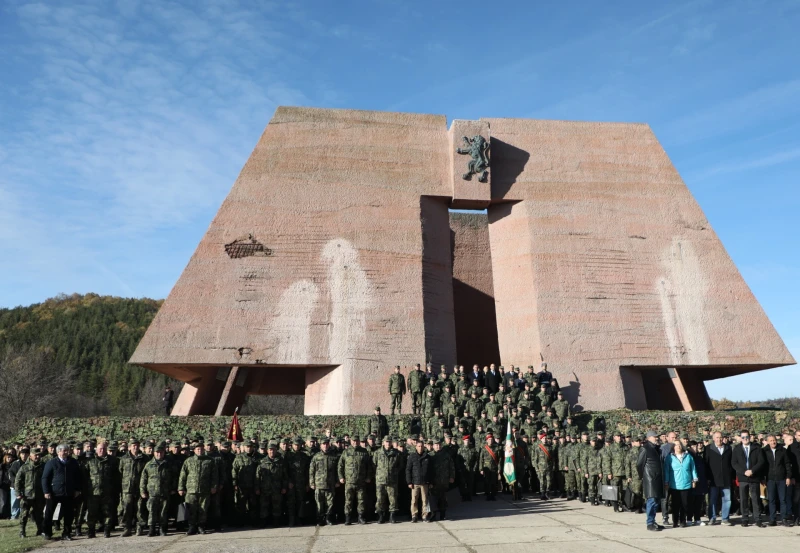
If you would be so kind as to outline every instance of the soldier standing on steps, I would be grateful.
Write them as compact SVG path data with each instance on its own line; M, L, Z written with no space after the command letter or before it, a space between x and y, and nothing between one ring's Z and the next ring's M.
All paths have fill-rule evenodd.
M395 415L395 409L399 415L402 411L402 399L406 392L406 386L405 377L401 374L399 364L394 369L394 373L390 376L388 390L391 396L391 415Z
M412 403L412 414L416 415L420 414L422 406L422 395L425 385L425 373L422 372L420 364L416 364L414 368L410 371L408 379L408 390L411 395Z
M379 439L381 439L389 433L388 424L386 417L382 415L380 406L376 406L374 414L368 421L367 435L374 434Z

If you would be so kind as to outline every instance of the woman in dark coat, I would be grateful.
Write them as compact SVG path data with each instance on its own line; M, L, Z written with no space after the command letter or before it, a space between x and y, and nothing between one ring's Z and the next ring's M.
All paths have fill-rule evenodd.
M704 443L691 441L690 444L690 453L694 456L695 467L698 477L698 481L696 485L692 490L692 517L695 525L705 526L707 524L700 519L706 510L705 499L709 491L708 482L708 469Z
M647 530L656 531L664 528L656 524L656 508L664 494L664 488L663 471L660 452L657 443L658 438L655 432L649 431L646 436L646 440L640 450L637 462L637 470L642 480L642 486L643 496L646 500Z

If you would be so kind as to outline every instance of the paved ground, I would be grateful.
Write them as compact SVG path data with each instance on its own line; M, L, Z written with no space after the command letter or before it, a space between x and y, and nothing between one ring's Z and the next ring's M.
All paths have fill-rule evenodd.
M456 493L452 500L447 522L383 525L312 527L235 531L199 536L174 535L154 538L138 537L87 540L83 537L67 543L54 542L37 551L41 553L54 553L58 550L105 553L125 551L155 551L162 553L204 552L267 553L317 553L405 551L419 553L496 553L499 549L530 552L570 553L590 550L594 553L634 553L640 551L655 553L731 552L756 551L763 545L771 550L792 551L800 544L800 528L773 528L708 526L679 529L668 528L658 533L646 531L643 515L616 513L610 508L589 506L573 501L557 500L545 503L535 500L514 503L502 498L492 504L480 499L471 503L459 503Z

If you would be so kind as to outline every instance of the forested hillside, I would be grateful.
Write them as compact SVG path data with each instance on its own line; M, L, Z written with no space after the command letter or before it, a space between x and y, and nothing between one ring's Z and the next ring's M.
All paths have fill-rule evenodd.
M100 404L100 411L122 413L137 400L149 380L157 380L159 388L165 381L163 377L126 363L164 300L132 299L89 294L83 295L74 294L69 296L62 295L31 306L0 310L0 360L10 351L20 352L42 347L49 352L51 361L65 369L74 369L74 385L73 392Z

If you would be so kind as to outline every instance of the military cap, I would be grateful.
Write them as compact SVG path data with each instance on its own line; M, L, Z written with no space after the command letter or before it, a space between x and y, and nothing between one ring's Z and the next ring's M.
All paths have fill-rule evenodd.
M189 442L188 438L183 438L181 441L181 445L182 447L186 447L190 445L190 440Z
M20 450L20 452L26 453L30 453L31 450L30 449L28 446L23 446Z
M203 447L203 445L202 443L197 441L193 441L190 447L193 449L195 449L199 447Z
M134 438L135 439L131 439L128 443L130 445L140 445L140 441L138 439Z
M379 405L376 405L374 410L376 411L380 411L381 409Z
M330 443L330 439L328 437L324 436L320 442L322 444L328 444Z
M428 438L427 442L425 443L432 446L434 442L432 438Z
M391 443L391 438L387 435L383 437L382 442L382 443L386 443L387 442Z
M154 447L155 451L162 451L166 450L167 446L168 445L164 442L160 442Z
M360 436L356 434L355 434L351 436L350 435L350 440L353 441L361 441Z
M268 442L267 447L269 449L276 449L278 448L278 444L276 441L272 440Z
M231 447L231 442L227 440L225 440L220 443L220 446L225 447Z
M112 442L112 443L109 444L107 449L108 449L109 452L115 452L119 449L117 444Z
M308 439L310 440L308 441L318 441L318 438L314 435L310 435Z
M602 430L597 430L596 433L597 436L605 436L605 432Z
M465 441L467 441L472 438L471 437L470 435L466 435L466 434L462 436L462 440Z
M298 445L303 445L304 442L302 438L298 436L299 437L295 437L293 441L293 444Z
M613 437L622 437L622 436L621 432L617 431L616 431L614 432L613 433Z
M56 442L52 442L47 446L49 447L56 448L58 445L58 443Z
M336 443L342 443L345 441L343 437L337 437L332 440Z
M587 431L583 431L581 434L581 436L589 436L589 433Z
M493 437L493 432L491 431L487 431L485 438Z
M42 453L42 449L38 447L35 447L29 452L33 455L39 455Z
M291 442L290 438L286 437L281 440L282 445L283 444L284 444L288 445L292 443Z
M452 433L449 431L445 431L444 434L445 437L452 437Z
M680 438L683 439L689 439L689 434L687 433L683 433Z

